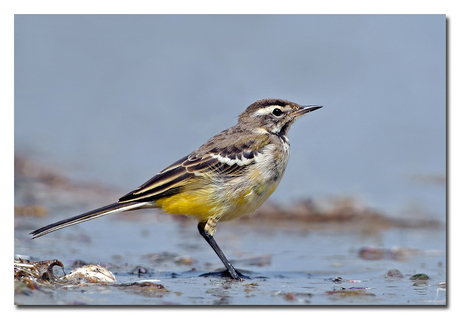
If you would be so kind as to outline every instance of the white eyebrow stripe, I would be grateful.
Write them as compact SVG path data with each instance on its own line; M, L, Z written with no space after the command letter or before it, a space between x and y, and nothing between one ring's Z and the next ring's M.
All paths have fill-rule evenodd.
M253 113L254 116L258 116L265 115L272 113L272 111L276 108L278 108L284 111L284 106L273 105L260 109Z

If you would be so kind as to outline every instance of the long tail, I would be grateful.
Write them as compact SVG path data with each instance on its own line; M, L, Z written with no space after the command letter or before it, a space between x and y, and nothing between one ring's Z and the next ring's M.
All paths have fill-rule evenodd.
M93 210L89 212L50 224L34 231L30 233L34 237L31 239L37 238L60 229L80 223L111 214L125 211L143 208L142 206L151 206L151 204L147 202L133 202L126 203L115 203Z

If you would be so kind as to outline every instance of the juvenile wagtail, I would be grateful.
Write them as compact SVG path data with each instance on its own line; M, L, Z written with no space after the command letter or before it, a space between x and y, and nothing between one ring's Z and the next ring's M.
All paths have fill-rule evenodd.
M249 215L264 203L277 187L286 169L290 152L290 145L287 134L294 121L304 114L321 108L321 106L303 106L282 99L264 99L251 104L240 116L236 125L219 133L193 152L170 165L138 188L120 198L117 202L71 218L48 225L32 232L34 239L59 229L113 213L148 208L162 208L166 213L186 215L197 219L199 232L218 255L227 269L221 275L235 279L248 278L235 269L225 256L213 237L218 221L227 221Z

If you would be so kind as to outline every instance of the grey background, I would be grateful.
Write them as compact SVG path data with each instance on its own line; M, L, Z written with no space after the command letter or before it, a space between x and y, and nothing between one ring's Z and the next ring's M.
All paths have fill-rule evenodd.
M446 15L15 15L15 153L27 155L39 162L57 166L74 179L101 183L119 188L122 195L138 186L169 164L192 151L218 132L235 124L239 114L252 102L267 97L283 98L302 104L318 104L324 107L299 119L290 131L292 155L285 177L271 199L286 204L305 198L319 199L334 196L353 196L391 216L425 215L444 220L446 212L446 188L439 184L422 182L428 177L446 175Z

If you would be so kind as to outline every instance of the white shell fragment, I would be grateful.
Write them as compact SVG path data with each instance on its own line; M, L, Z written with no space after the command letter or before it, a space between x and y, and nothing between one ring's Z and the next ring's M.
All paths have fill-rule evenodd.
M69 274L65 275L63 279L70 280L84 279L86 281L92 283L112 283L116 281L116 279L112 272L103 267L99 265L95 265L89 264L91 265L86 265L72 270Z

